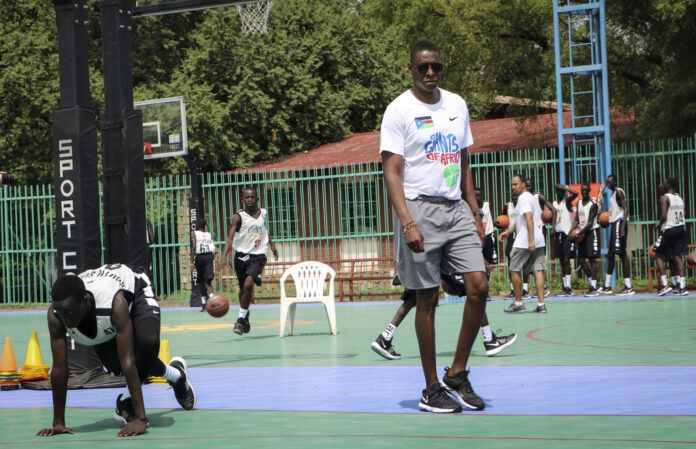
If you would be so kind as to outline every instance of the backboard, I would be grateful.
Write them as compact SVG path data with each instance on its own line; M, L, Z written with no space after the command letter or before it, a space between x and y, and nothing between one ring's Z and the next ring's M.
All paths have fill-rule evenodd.
M148 16L170 14L207 9L234 6L240 6L252 3L257 3L257 1L241 0L136 0L136 6L133 11L132 17L143 17Z
M184 97L173 97L169 98L159 99L138 102L134 102L134 108L143 112L143 130L144 156L145 160L169 157L182 156L188 154L188 140L186 122L186 110Z

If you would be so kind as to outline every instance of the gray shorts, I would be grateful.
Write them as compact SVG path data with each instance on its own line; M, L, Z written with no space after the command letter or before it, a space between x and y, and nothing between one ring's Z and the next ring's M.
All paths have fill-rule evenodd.
M510 257L509 266L509 270L512 272L521 272L523 269L526 274L534 271L546 271L545 251L546 247L536 248L534 252L532 252L527 249L513 247Z
M395 271L405 288L412 290L439 288L441 279L440 272L450 273L485 272L481 241L476 229L474 218L469 205L464 201L453 201L442 198L420 196L413 200L405 200L410 214L424 238L424 253L415 253L408 247L400 227L398 218L394 212L395 234L394 242L395 252Z

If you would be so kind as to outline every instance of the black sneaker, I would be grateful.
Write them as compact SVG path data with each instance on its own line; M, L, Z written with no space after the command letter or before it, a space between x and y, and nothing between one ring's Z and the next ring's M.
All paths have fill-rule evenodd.
M117 398L115 411L114 411L113 415L116 420L121 422L125 425L131 422L135 419L135 416L131 396L121 401L122 393Z
M522 295L521 299L523 300L530 299L531 297L528 290L524 290L523 288Z
M175 396L179 404L186 410L190 410L194 408L196 404L196 396L193 388L188 380L186 363L184 359L180 357L175 357L170 361L170 366L180 371L181 377L175 382L169 382L170 386L174 389Z
M617 292L617 295L621 296L634 295L635 293L632 287L629 287L625 286L621 291Z
M667 285L666 285L662 287L662 289L658 292L658 296L663 296L672 291L673 291L673 288L671 286Z
M401 354L397 353L392 345L391 341L385 339L381 333L373 343L372 341L371 347L373 351L380 355L384 358L390 360L397 360L401 358Z
M236 334L241 335L247 333L249 333L250 330L249 315L246 316L248 317L244 318L239 317L236 322L234 326L233 330Z
M525 304L522 302L518 304L516 301L513 301L511 305L503 310L505 311L503 312L512 313L518 313L525 312L526 310Z
M595 297L599 295L599 293L598 289L597 289L590 287L588 291L583 295L586 297Z
M602 295L613 295L613 289L612 291L611 287L608 287L604 286L606 287L600 287L598 291L599 294Z
M513 300L515 299L514 290L511 290L509 294L502 299L509 300Z
M474 410L483 410L485 405L483 401L474 391L468 379L468 371L466 370L460 372L456 375L451 377L447 375L449 368L445 368L446 373L443 377L441 384L446 391L454 396L457 401L467 408Z
M571 297L573 296L572 289L566 288L565 288L555 296L562 297Z
M534 311L536 313L547 313L547 309L545 303L544 304L538 305L536 307Z
M436 383L426 390L423 390L419 404L419 410L435 413L458 413L462 411L462 407L447 394L440 384Z
M684 288L679 288L677 293L676 294L680 296L687 296L689 295L689 291Z
M507 347L514 343L517 337L518 336L514 333L506 336L496 336L494 333L492 340L488 342L484 341L484 346L486 350L486 356L492 356L497 354Z

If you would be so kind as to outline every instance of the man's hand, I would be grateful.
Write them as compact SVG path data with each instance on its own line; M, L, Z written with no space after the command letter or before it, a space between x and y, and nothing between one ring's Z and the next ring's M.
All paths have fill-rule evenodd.
M276 247L275 246L271 249L274 260L278 260L278 252Z
M413 252L418 253L424 252L424 240L422 235L416 226L412 226L405 232L404 237L407 245Z
M536 248L535 245L534 241L530 241L532 242L529 242L529 248L528 248L530 252L534 252Z
M73 430L69 428L64 425L56 425L51 428L45 428L40 430L36 435L39 436L52 436L65 433L74 434Z
M145 420L136 419L126 424L117 435L119 437L123 437L139 435L145 433L147 427L148 421L146 417Z

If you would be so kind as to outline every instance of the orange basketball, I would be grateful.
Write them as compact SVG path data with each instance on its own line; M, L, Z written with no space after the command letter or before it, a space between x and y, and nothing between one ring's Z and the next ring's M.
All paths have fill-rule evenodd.
M221 295L215 295L208 300L206 304L206 310L211 317L219 318L225 315L229 310L229 301Z
M542 211L541 217L542 221L547 224L550 224L553 218L553 213L550 209L546 208Z
M649 254L651 259L655 259L656 258L656 254L655 250L654 245L652 245L649 250Z
M573 237L574 236L580 232L580 228L575 228L570 232L569 237ZM585 238L585 234L583 234L577 238L576 243L581 243Z
M509 227L510 223L509 217L505 215L501 215L499 216L498 216L494 224L500 229L506 229Z
M610 213L608 212L602 212L599 217L599 221L601 226L607 228L610 224Z
M686 260L687 264L690 265L696 265L696 257L694 253L691 253L687 255Z

